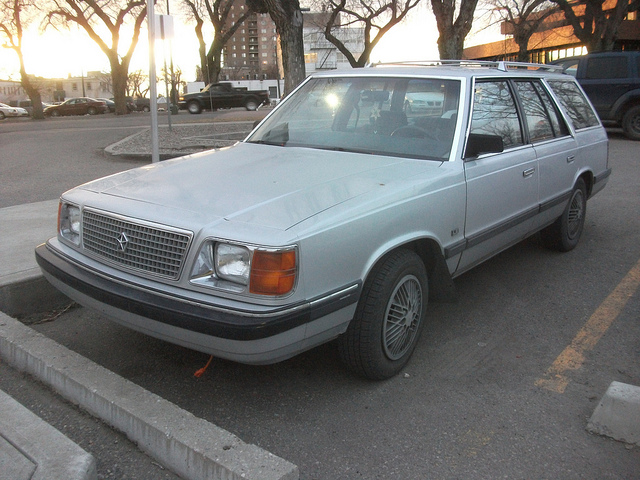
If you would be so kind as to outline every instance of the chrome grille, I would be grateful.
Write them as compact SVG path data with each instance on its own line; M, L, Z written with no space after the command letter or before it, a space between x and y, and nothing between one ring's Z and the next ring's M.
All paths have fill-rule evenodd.
M182 266L191 238L190 233L162 228L152 225L85 209L83 213L82 236L84 248L94 255L113 263L152 274L175 279L179 277Z

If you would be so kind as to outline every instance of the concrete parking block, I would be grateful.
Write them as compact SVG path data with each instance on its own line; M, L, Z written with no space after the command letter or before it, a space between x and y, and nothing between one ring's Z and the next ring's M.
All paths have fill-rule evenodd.
M4 392L0 390L0 480L47 480L54 479L77 480L95 480L97 475L95 458L56 429L41 419Z
M640 445L640 387L613 381L610 385L605 394L599 403L587 425L587 429L593 433L607 436L626 443Z
M185 479L194 480L298 480L299 474L297 466L255 445L245 443L238 437L188 412L51 340L7 315L0 313L0 356L18 370L29 373L51 387L65 398L123 433L157 461Z

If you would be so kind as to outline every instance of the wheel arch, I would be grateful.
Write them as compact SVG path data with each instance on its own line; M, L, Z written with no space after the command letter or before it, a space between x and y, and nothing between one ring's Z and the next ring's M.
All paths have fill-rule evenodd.
M364 280L365 282L375 269L387 256L396 251L402 249L410 250L416 253L421 259L426 269L428 278L429 300L436 302L452 302L456 300L457 296L455 287L440 245L434 238L417 238L396 245L388 249L374 261L368 270Z
M592 171L588 170L580 173L575 180L574 185L578 182L579 178L584 180L587 192L587 198L590 197L593 189L594 181L594 175Z

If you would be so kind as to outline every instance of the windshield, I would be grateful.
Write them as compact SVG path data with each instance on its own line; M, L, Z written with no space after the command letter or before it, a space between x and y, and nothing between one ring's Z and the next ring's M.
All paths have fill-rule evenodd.
M455 129L456 115L459 106L460 82L456 80L370 77L339 77L335 78L319 78L310 80L282 104L246 141L253 143L262 143L287 147L292 146L437 160L447 160L452 147Z

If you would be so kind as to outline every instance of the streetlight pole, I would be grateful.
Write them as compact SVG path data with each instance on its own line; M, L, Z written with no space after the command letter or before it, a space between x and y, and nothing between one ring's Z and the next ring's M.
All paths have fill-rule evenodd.
M152 163L159 163L159 147L158 128L157 105L156 65L155 64L155 25L154 0L147 0L147 13L149 37L149 71L150 93L151 134L152 159Z

